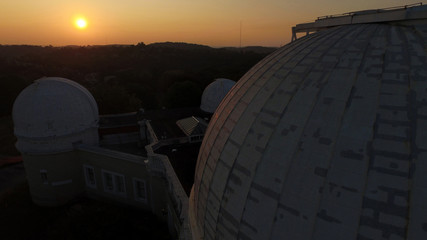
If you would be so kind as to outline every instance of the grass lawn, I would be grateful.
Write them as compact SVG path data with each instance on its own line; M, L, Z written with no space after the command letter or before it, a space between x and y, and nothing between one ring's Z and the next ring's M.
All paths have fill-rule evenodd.
M84 198L80 199L61 207L52 208L40 207L32 203L27 183L24 183L9 191L0 197L0 239L4 240L15 239L129 239L171 239L166 224L156 219L154 215L149 212L134 209L130 207L92 200Z

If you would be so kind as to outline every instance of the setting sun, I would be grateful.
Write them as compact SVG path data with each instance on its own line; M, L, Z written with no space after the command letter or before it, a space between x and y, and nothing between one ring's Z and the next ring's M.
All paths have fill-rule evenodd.
M78 18L77 20L76 18L75 24L77 28L82 29L86 28L87 26L87 21L83 18Z

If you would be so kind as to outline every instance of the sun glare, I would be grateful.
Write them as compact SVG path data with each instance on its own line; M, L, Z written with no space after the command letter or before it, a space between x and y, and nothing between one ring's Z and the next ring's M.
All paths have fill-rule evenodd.
M85 29L87 26L87 21L83 18L78 18L77 20L76 18L75 24L77 28L81 29Z

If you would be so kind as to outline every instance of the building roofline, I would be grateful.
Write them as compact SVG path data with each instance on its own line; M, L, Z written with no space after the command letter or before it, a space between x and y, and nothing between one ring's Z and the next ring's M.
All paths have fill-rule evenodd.
M132 154L118 151L104 148L96 146L91 146L83 144L75 145L75 149L80 151L93 153L96 154L106 156L113 158L130 161L131 162L145 165L146 164L145 160L147 160L147 158L142 156Z
M334 15L330 15L318 17L314 22L304 23L298 24L292 28L292 41L297 40L296 33L307 33L307 35L311 32L315 32L329 28L344 25L373 23L396 22L402 23L415 20L427 20L427 5L423 5L420 3L388 8L367 10L357 11Z

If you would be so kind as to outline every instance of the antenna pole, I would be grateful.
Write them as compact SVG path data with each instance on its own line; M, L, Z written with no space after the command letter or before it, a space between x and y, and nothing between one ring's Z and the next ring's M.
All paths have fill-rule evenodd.
M240 19L240 34L239 47L241 50L242 36L242 22Z

